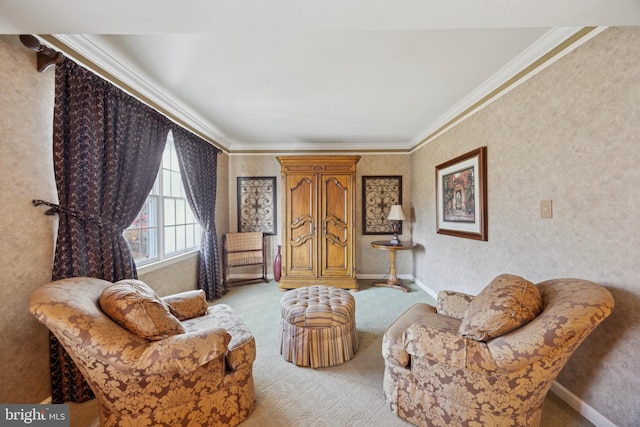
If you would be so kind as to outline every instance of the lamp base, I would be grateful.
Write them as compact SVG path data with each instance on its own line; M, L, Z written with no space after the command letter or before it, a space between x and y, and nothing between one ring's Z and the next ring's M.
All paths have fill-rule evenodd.
M394 246L396 246L400 245L400 242L397 235L395 233L393 237L390 241L390 244Z

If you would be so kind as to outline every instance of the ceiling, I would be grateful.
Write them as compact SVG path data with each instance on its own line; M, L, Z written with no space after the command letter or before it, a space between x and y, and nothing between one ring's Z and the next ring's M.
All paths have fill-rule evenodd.
M41 34L41 40L94 69L230 153L411 151L515 85L602 30L605 26L640 25L640 0L539 0L535 1L489 0L326 0L322 1L280 0L113 0L107 1L61 0L45 2L34 0L0 0L0 34Z

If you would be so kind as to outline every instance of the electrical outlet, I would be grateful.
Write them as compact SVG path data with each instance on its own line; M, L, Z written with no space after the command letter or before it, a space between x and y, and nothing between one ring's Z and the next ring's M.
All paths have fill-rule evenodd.
M541 201L541 218L544 219L551 219L552 217L552 201L550 200L545 200Z

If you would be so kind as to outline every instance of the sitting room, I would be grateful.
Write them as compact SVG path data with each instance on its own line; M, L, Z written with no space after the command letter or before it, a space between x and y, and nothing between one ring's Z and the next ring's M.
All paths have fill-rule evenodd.
M584 10L573 0L574 11L553 19L507 7L499 23L478 9L476 25L440 10L443 24L436 23L427 4L390 8L378 0L366 7L350 2L311 6L306 11L278 1L269 8L251 0L242 11L227 4L200 5L200 13L168 21L177 6L167 6L163 22L147 23L135 7L127 17L105 7L99 20L81 1L67 0L75 14L63 14L60 8L10 0L0 5L0 205L3 236L0 246L3 306L0 404L69 404L72 426L100 426L100 401L92 395L109 381L90 379L88 386L49 330L42 307L55 301L66 309L60 286L33 305L39 288L59 279L80 281L71 292L81 309L99 301L92 316L102 316L132 348L160 348L195 334L208 343L194 352L222 375L198 371L199 378L178 361L183 388L171 386L174 401L184 406L202 377L227 387L200 394L188 416L174 425L323 426L466 425L475 419L483 425L634 426L639 424L640 300L640 216L640 168L640 13L634 1ZM103 304L102 291L122 278L176 319L174 333L140 337L106 307L123 309L122 292ZM61 148L87 116L103 109L110 120L126 110L92 102L99 87L150 115L132 125L126 148L110 150L90 138L123 132L123 125L92 133L70 151ZM506 280L518 284L533 302L528 317L512 328L476 326L505 297L494 289ZM472 399L481 409L461 408L466 392L484 385L481 369L493 374L528 368L527 374L510 376L499 391L485 389ZM102 152L138 160L132 171L103 170ZM126 399L143 395L137 391L103 413L102 425L119 425ZM105 234L116 235L114 249L93 257L92 245ZM233 234L258 232L249 247L230 243ZM70 342L98 340L100 334L67 334ZM98 206L113 206L95 216L82 204L96 201ZM238 417L206 418L224 406ZM77 294L95 280L101 283L90 296ZM76 231L87 224L94 230L78 241ZM85 109L62 108L65 96ZM323 299L323 309L308 310L313 298ZM79 87L92 87L91 95L76 95ZM96 83L77 85L78 75ZM137 185L116 188L126 178ZM321 297L306 292L321 286ZM220 350L205 357L204 347ZM307 311L296 312L302 298Z

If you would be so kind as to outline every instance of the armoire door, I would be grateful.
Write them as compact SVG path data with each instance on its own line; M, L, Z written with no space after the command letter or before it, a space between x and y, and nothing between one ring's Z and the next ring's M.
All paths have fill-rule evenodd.
M285 269L285 276L306 277L317 277L317 246L316 227L317 217L316 174L291 174L286 177L286 193L285 214L287 230L284 234L288 237L287 248L285 252L286 261L283 265Z
M321 222L320 242L321 264L320 276L326 277L351 275L352 271L351 261L352 231L353 222L351 217L352 211L352 175L324 174L321 177L321 210L320 214Z

